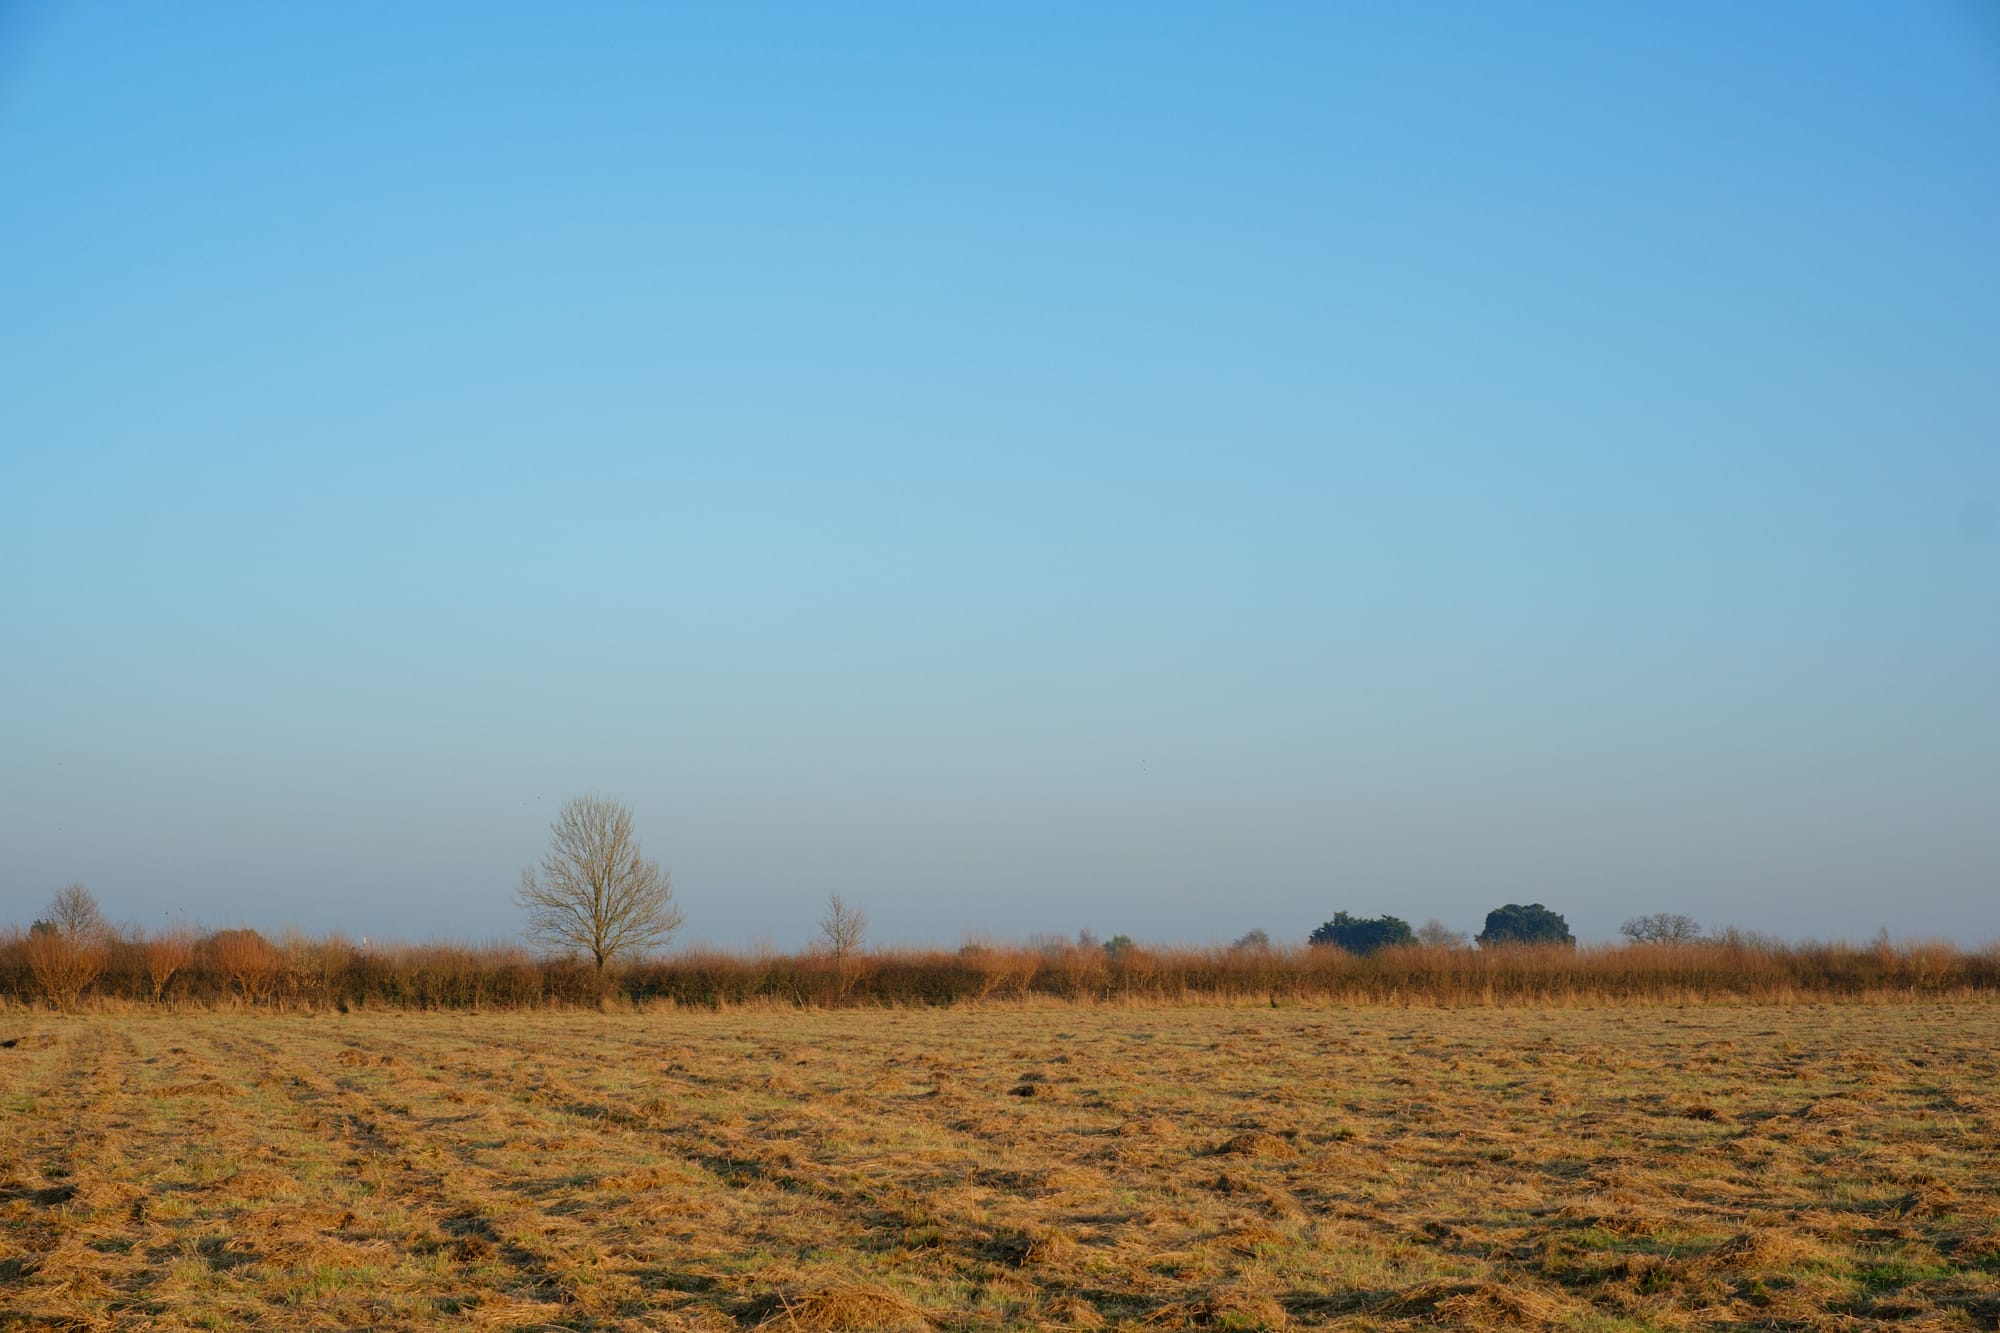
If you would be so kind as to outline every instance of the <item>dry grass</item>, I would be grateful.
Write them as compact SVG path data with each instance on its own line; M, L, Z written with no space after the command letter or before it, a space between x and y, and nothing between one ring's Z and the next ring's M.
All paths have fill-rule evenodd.
M2000 1004L1558 1008L985 1008L624 1014L84 1015L0 1012L0 1328L567 1328L571 1329L1368 1328L1993 1328L2000 1319Z

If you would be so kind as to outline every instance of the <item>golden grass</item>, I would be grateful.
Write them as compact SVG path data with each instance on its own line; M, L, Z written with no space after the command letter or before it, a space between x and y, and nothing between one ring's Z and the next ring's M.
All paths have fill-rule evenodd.
M2000 1317L2000 1003L1490 1009L1025 1007L708 1013L0 1014L0 1329L387 1328L699 1329L1280 1328L1993 1328Z

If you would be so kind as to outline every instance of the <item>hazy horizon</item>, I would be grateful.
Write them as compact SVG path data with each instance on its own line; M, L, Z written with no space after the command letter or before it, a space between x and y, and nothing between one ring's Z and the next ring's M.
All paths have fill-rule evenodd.
M2000 938L2000 19L1975 2L1910 5L1019 7L18 7L0 16L0 923L27 923L61 884L85 882L114 920L487 939L518 931L512 893L564 798L599 791L631 805L645 850L672 870L689 940L797 947L836 891L890 944L1050 932L1213 944L1258 927L1293 942L1341 909L1477 929L1492 906L1541 901L1592 941L1653 910L1797 938Z

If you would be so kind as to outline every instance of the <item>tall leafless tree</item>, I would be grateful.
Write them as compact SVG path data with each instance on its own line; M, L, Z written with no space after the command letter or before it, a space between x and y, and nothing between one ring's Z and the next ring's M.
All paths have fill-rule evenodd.
M81 883L73 883L60 890L52 897L45 916L37 923L53 928L56 933L69 938L101 940L109 935L109 927L93 895Z
M614 956L664 943L683 922L683 915L673 900L669 874L643 856L633 835L631 810L616 801L587 795L565 802L551 828L550 848L537 872L524 868L516 903L528 913L527 935L543 944L590 954L600 975Z
M819 923L822 938L828 951L838 962L845 963L858 951L863 940L867 923L866 918L859 910L846 905L840 895L830 894L828 910Z
M848 906L838 893L830 894L828 910L819 923L822 939L835 964L839 994L844 998L858 980L861 963L859 955L867 924L866 918L858 909Z

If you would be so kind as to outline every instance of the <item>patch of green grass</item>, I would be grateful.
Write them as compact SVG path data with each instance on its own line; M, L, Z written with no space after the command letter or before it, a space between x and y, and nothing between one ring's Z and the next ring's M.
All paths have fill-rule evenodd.
M1953 1265L1899 1260L1891 1260L1855 1268L1851 1274L1852 1280L1869 1291L1893 1291L1925 1282L1945 1280L1957 1276L1960 1270Z

